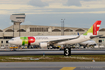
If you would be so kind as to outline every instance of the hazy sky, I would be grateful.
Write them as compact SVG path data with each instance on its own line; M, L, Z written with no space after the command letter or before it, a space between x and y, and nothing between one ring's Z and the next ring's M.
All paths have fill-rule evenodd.
M24 25L38 25L57 26L61 26L61 19L64 18L65 18L65 26L70 27L88 28L97 20L102 20L102 23L101 28L105 28L105 0L0 0L0 29L6 29L4 28L8 27L12 25L10 18L11 13L12 14L19 13L26 13L26 19L24 23L21 24Z

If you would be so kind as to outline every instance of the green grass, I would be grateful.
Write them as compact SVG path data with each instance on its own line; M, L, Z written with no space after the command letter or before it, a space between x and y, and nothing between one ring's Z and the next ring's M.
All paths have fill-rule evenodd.
M72 55L70 58L70 56L56 55L44 55L46 56L38 55L34 55L32 56L33 55L29 56L24 55L26 56L0 56L0 62L92 62L92 58L93 59L97 62L105 62L105 55Z

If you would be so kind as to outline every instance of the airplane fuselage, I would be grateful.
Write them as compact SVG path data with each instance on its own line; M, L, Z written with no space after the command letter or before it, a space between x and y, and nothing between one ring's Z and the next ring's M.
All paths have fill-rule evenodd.
M40 43L45 42L47 43L47 42L53 41L53 40L62 40L62 39L68 39L68 40L65 41L61 41L61 42L56 43L56 45L62 45L62 44L75 44L75 43L79 43L84 41L86 41L90 39L90 37L89 36L81 35L78 37L78 35L69 35L69 36L32 36L32 37L17 37L12 39L12 40L9 41L10 44L12 42L12 44L14 44L14 45L39 45ZM69 39L71 39L71 38L76 38L77 39L69 40ZM78 38L76 38L77 36ZM12 41L13 40L13 41Z

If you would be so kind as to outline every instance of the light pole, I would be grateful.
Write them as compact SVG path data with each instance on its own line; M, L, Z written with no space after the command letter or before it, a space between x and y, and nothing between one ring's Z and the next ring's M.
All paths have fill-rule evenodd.
M13 23L13 39L14 37L14 24L16 23Z
M61 19L61 34L63 37L64 33L64 20L66 19Z
M22 23L19 23L19 38L20 36L20 24Z

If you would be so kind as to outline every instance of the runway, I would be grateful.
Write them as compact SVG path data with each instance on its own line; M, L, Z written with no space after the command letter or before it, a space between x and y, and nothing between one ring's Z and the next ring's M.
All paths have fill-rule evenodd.
M20 50L16 51L0 51L0 55L44 55L42 54L47 55L63 55L64 53L64 51L62 50ZM71 53L73 55L100 55L105 54L105 50L72 50Z
M41 69L46 70L69 70L67 69L72 70L105 70L105 62L7 62L3 63L0 63L0 70L8 70L6 69L11 70L43 70Z

